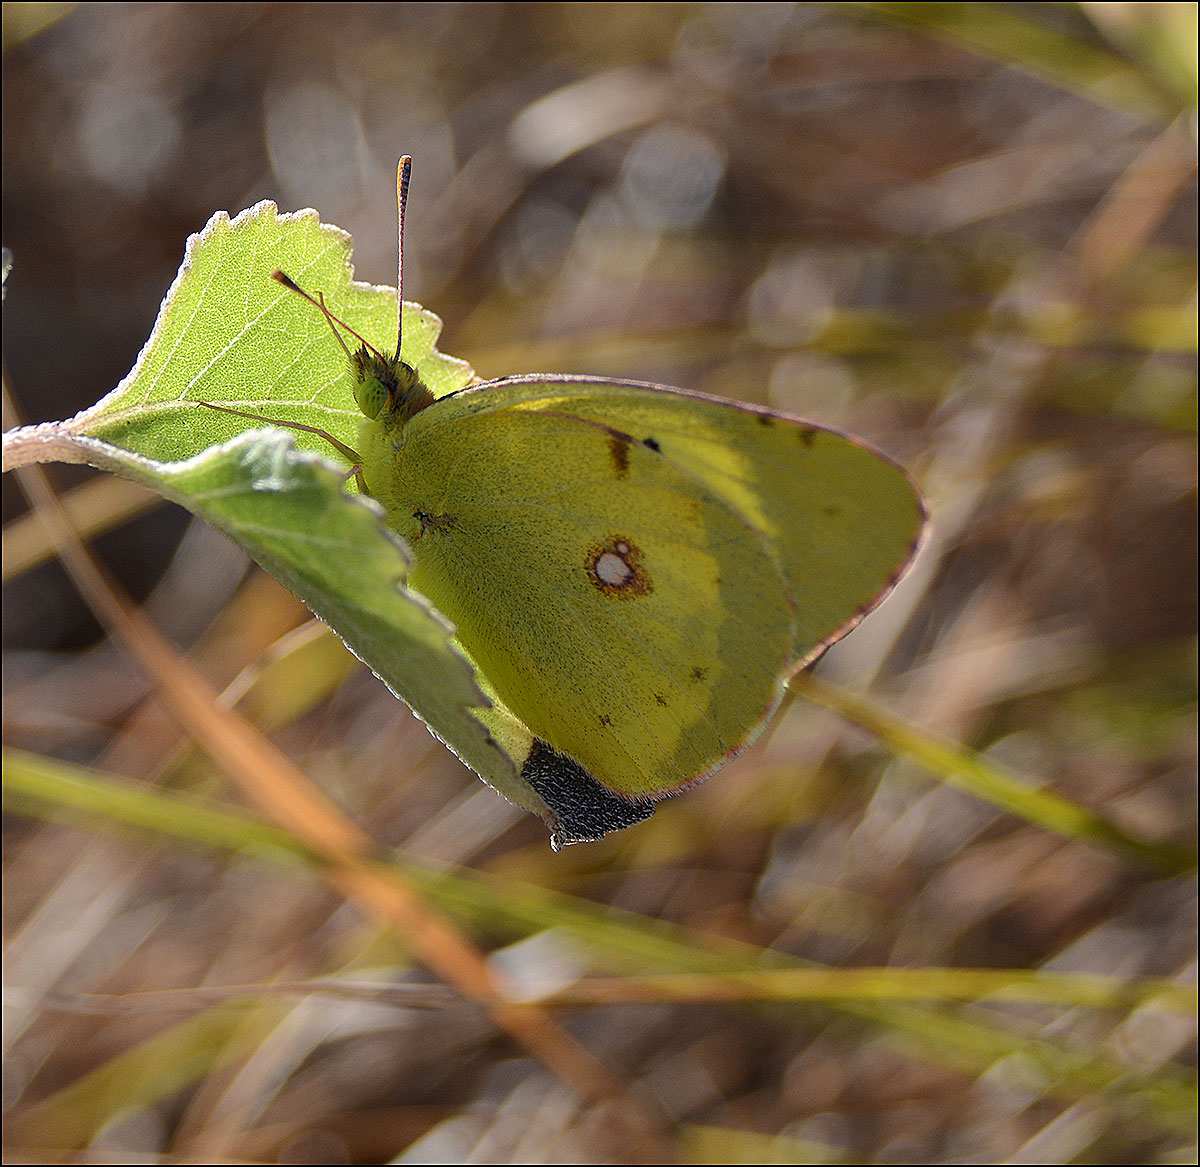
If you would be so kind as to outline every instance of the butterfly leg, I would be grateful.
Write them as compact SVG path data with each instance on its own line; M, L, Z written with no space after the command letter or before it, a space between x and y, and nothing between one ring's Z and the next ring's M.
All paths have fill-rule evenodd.
M413 512L413 518L420 523L420 531L414 536L419 539L427 530L433 530L444 534L457 524L457 517L451 514L435 515L424 510L419 509Z

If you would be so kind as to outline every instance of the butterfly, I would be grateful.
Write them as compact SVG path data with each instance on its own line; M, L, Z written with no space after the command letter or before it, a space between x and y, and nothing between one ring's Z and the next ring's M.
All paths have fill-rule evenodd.
M523 803L548 821L553 848L594 839L649 817L657 802L707 778L750 744L778 708L790 677L847 632L888 593L915 553L927 518L920 494L902 467L848 435L777 411L643 382L582 375L526 374L478 383L437 398L403 355L402 310L394 354L373 346L283 272L271 276L322 312L345 353L361 418L357 450L320 431L353 465L359 488L383 506L387 525L407 542L414 560L406 583L449 619L491 705L475 712L518 774ZM411 160L404 157L396 174L399 230L398 304L403 306L403 229Z

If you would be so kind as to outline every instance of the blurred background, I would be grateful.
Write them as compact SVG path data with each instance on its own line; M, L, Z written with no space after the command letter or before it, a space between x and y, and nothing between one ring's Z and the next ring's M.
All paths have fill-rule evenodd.
M917 565L888 602L822 660L818 673L1155 843L1192 840L1196 805L1196 6L1185 4L5 4L3 243L14 255L4 308L4 365L22 422L68 417L119 383L147 338L191 232L267 197L287 211L310 206L353 235L358 279L394 283L396 157L413 155L404 290L446 321L440 347L486 376L568 370L651 380L769 405L859 433L908 466L927 491L934 529ZM756 747L713 780L617 837L552 855L544 827L479 784L377 681L310 627L300 605L212 530L82 468L56 466L52 477L99 533L92 545L160 627L218 686L266 684L276 741L379 841L422 863L475 873L476 917L462 924L510 975L566 984L583 972L672 971L667 950L639 957L633 938L654 935L764 963L1043 970L1195 981L1195 879L1035 825L944 784L866 731L799 698ZM24 808L5 817L5 1090L11 1158L334 1162L641 1161L647 1151L569 1093L466 1001L423 1010L315 995L240 1009L85 1011L66 997L351 976L398 984L426 979L405 948L302 869ZM966 1004L661 1002L576 1008L560 1020L666 1122L681 1161L1185 1161L1192 1156L1195 1020L1165 1008ZM144 677L87 613L5 477L4 734L10 747L232 802L220 774L188 748ZM311 644L325 645L321 668L270 670Z

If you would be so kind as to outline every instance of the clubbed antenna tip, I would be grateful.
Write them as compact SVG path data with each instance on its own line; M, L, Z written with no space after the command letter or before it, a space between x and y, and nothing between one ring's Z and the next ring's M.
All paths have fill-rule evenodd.
M405 212L411 168L411 156L405 155L399 159L397 174L398 241L397 308L398 313L396 356L400 358L402 347L403 313L403 241Z

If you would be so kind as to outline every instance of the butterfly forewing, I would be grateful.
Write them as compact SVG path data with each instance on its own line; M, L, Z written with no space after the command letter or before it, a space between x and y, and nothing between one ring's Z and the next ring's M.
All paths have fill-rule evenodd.
M646 384L582 377L532 375L498 380L459 395L473 409L493 410L505 404L528 411L563 412L617 428L658 448L665 458L689 471L711 492L730 504L761 531L778 555L793 598L796 632L790 667L797 668L845 631L885 596L914 554L925 520L924 506L907 473L880 453L839 432L772 411Z

